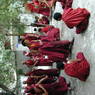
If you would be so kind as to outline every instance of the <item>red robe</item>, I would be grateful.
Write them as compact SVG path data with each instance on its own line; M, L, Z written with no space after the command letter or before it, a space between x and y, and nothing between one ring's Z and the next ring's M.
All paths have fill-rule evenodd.
M29 86L33 85L31 84L36 84L38 81L45 77L45 76L37 78L28 77L26 81L24 82ZM57 80L58 79L52 76L50 77L49 77L42 81L43 84L48 84L53 82ZM27 87L26 86L26 88L27 88Z
M79 8L75 9L69 8L65 10L62 16L62 19L69 28L77 27L76 28L76 33L79 34L84 32L87 28L89 20L90 14L85 8Z
M26 65L29 67L30 67L34 65L34 61L32 60L27 60L24 62L22 63Z
M34 35L34 39L38 39L40 40L33 40L32 41L33 37L30 36L29 38L29 35L26 37L25 38L26 41L28 41L28 47L31 51L33 49L37 49L43 46L41 45L46 42L59 41L60 39L60 32L58 28L53 28L47 32L45 36L39 36L37 37L35 36Z
M59 80L51 83L46 83L48 84L44 83L46 84L41 83L41 84L44 88L44 90L45 88L48 93L48 95L63 95L68 91L68 87L66 82L64 78L65 77L60 77L57 79ZM30 94L31 92L32 94L31 89L35 87L39 88L39 83L38 85L34 84L30 86L28 92L30 89Z
M58 2L60 2L62 6L63 10L65 7L65 9L73 7L72 6L73 0L58 0Z
M42 28L41 31L42 32L46 33L52 29L53 28L55 27L50 25L49 25L47 26Z
M37 66L52 66L53 65L53 61L49 59L44 57L45 56L32 56L32 59L31 60L27 60L24 62L23 63L29 67L34 66L34 65ZM34 60L33 61L33 59L34 59Z
M52 66L53 65L53 61L49 59L44 57L45 56L43 56L39 57L36 61L37 61L35 65L36 66Z
M50 6L54 4L57 0L46 0Z
M39 39L39 35L34 33L24 33L23 36L24 39L27 40L31 41L32 40L38 40Z
M33 12L47 16L50 16L50 10L45 3L37 3L35 6L35 3L27 3L26 6L26 8L32 12Z
M79 79L83 81L86 81L89 75L90 69L90 65L88 61L86 59L82 52L81 52L77 53L77 54L76 58L81 60L79 61L73 62L69 64L65 64L65 66L64 70L66 74L72 77L78 78Z
M48 26L42 29L43 32L46 32L46 36L42 36L41 39L42 42L46 41L47 42L55 41L60 40L60 30L57 28L55 28L51 26Z
M49 95L63 95L68 91L68 87L66 82L64 78L65 77L59 77L58 80L59 81L54 83L48 84L42 84L42 85L47 91Z
M71 42L67 40L65 41L66 40L62 41L48 42L43 44L42 47L39 48L40 53L45 54L43 55L48 55L49 59L50 59L56 62L61 62L66 61L66 59L70 54L70 48Z

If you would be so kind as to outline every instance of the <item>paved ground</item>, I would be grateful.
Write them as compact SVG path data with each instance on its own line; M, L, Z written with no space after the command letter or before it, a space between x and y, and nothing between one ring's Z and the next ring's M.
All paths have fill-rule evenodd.
M88 29L85 32L85 33L78 35L74 33L75 29L71 29L73 30L67 28L63 22L57 22L53 20L53 24L57 27L59 27L61 30L61 39L67 39L71 40L74 36L75 38L75 40L72 54L72 58L74 58L76 53L80 51L84 53L85 57L87 58L90 63L91 66L90 75L87 81L85 82L83 82L73 78L71 78L67 76L66 77L68 81L72 81L71 82L72 87L75 87L75 89L72 93L72 94L70 93L69 95L95 95L95 10L94 12L95 8L95 0L74 0L73 4L73 8L77 8L79 7L88 9L91 14L89 25ZM56 11L59 11L60 6L59 5Z

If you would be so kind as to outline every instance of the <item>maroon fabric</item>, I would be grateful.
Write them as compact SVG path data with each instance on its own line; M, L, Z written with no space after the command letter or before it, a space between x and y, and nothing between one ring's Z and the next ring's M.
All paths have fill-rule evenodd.
M50 16L50 10L45 3L39 3L41 4L37 3L35 6L35 3L27 3L26 6L26 8L32 12L33 12L47 16Z
M26 94L29 95L34 95L30 93L31 94Z
M49 27L47 34L46 32L46 36L42 36L41 39L41 41L45 42L46 41L47 42L60 40L60 32L58 28L53 28L55 27L51 28L51 30Z
M68 89L67 83L66 82L64 78L65 77L59 77L58 80L58 82L54 82L50 84L42 84L42 85L47 91L49 95L64 95L65 93Z
M35 66L52 66L53 65L53 61L49 59L43 58L45 57L42 57L37 60L38 61Z
M72 6L73 0L66 0L66 4L65 6L66 10L67 8L71 8Z
M28 86L34 84L35 84L41 79L39 78L34 78L28 77L26 81L25 82Z
M62 61L62 62L65 61L68 56L69 56L70 52L70 48L71 42L67 40L65 41L66 40L62 41L57 41L44 43L42 47L39 48L40 53L45 54L43 55L48 55L49 59L55 61L55 62Z
M38 40L40 35L33 33L24 33L23 38L29 40L29 41L34 40Z
M25 37L25 41L28 41L28 47L30 50L35 49L39 49L37 48L41 47L41 42L38 40L33 40L33 38L38 39L40 39L44 44L44 42L48 42L60 40L60 32L58 28L53 28L47 32L45 36L42 36L38 37L37 35L37 38L35 33L33 37L32 35L32 37L28 35L29 36Z
M26 60L26 61L22 63L26 65L29 67L34 65L35 64L33 60Z
M46 83L48 84L44 83L46 84L41 83L41 85L45 88L48 93L48 95L64 95L66 91L67 92L68 91L68 87L66 82L64 78L65 77L60 77L59 76L58 81L54 81L51 83ZM34 84L30 85L32 86L27 86L25 92L26 93L30 93L28 92L32 93L31 90L32 89L35 87L37 88L41 88L39 87L39 83L38 85Z
M45 32L46 33L53 28L55 27L50 25L49 25L47 26L42 28L41 31L41 32Z
M25 75L29 76L33 75L37 75L38 76L43 75L54 76L58 76L59 75L59 71L56 69L50 69L46 70L38 69L39 70L34 70L27 73Z
M77 54L76 58L79 59L80 59L80 61L72 62L71 64L67 64L65 65L65 69L64 70L66 74L72 77L78 78L79 79L83 81L86 81L87 77L88 78L90 70L90 65L84 56L82 52L81 52L77 53Z
M27 93L29 94L25 94L28 95L33 95L35 94Z
M44 54L48 55L48 58L53 61L56 62L61 62L66 61L66 59L69 55L70 54L61 53L49 51L42 49L41 48L41 53Z
M73 0L58 0L58 2L60 2L62 6L63 10L65 7L65 9L73 7L72 6Z
M79 34L83 31L85 31L87 29L89 21L89 19L86 19L76 27L76 33Z
M69 28L77 27L75 28L77 28L76 32L77 34L82 33L86 30L88 25L90 13L84 8L79 8L75 9L69 8L65 10L62 16L62 19Z
M46 0L49 6L50 4L50 6L54 5L54 3L58 0Z
M53 65L53 61L48 58L44 58L46 57L42 55L43 56L32 56L33 59L29 60L27 60L24 62L22 63L28 66L29 67L34 66L32 65L39 66L52 66Z
M45 76L38 78L32 78L30 77L24 82L28 84L27 85L25 88L25 93L31 93L31 89L37 85L35 84L41 80L41 79L45 77ZM43 84L50 84L56 81L58 79L54 77L49 77L47 78L40 83Z
M40 78L34 78L28 77L28 79L24 82L29 86L33 84L35 84L40 80L46 76L44 76ZM57 80L57 78L53 77L49 77L42 81L43 84L48 84L53 82Z

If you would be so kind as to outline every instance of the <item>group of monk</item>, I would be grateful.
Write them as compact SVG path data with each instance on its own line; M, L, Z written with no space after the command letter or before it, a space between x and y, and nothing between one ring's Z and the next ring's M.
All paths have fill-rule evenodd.
M28 77L26 81L23 83L28 85L25 88L25 95L66 95L66 94L70 89L71 91L70 86L67 82L65 78L62 76L60 76L60 71L63 70L69 76L77 78L82 81L86 81L86 80L88 77L90 69L90 65L83 53L84 52L79 52L76 54L76 58L73 60L71 59L70 61L69 59L72 53L72 48L74 43L74 39L73 37L72 41L66 40L61 40L60 37L60 29L55 27L51 25L49 25L49 18L51 15L51 11L54 6L55 8L56 2L60 2L64 11L63 14L57 13L56 12L53 16L54 19L58 21L62 19L69 28L77 27L76 28L76 33L79 34L83 33L86 29L88 25L90 13L85 9L84 8L80 8L74 9L72 7L71 9L73 0L32 0L32 1L26 4L25 6L27 10L31 11L31 13L36 13L41 14L44 16L43 17L39 19L40 18L36 17L35 25L42 26L44 27L39 28L39 34L33 33L26 33L21 37L22 39L22 44L23 46L27 46L29 48L30 52L24 52L24 54L30 58L30 59L23 62L23 64L32 69L24 75L26 75ZM56 68L53 68L54 63L56 63Z

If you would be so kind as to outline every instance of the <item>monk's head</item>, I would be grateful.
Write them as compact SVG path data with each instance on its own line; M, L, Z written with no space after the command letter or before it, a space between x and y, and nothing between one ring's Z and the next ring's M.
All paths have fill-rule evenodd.
M28 40L24 40L23 38L22 43L23 46L28 46L29 42Z
M58 12L56 12L53 17L55 20L60 21L62 17L62 14Z

